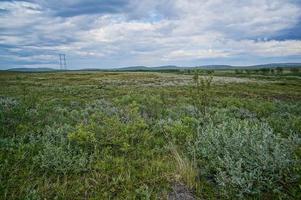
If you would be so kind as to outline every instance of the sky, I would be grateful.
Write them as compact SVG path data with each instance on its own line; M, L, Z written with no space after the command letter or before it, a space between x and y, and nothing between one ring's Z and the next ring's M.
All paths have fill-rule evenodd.
M99 68L110 68L130 66L157 66L166 65L189 66L228 64L237 66L281 62L301 62L301 0L20 0L0 0L0 69L4 69L20 67L44 67L59 68L59 54L66 54L67 64L68 69Z

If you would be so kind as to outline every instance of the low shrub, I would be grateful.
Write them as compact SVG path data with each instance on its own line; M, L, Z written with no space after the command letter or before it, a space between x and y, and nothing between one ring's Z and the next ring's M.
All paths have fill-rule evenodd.
M77 126L75 131L69 133L68 136L67 136L69 140L74 142L80 145L88 145L94 143L95 143L95 133L92 132L88 130L87 130L82 124Z
M76 173L88 170L89 155L82 150L79 146L75 145L71 145L67 137L67 133L73 129L69 126L65 125L61 127L48 127L46 133L38 138L35 142L40 146L41 151L33 158L35 165L42 169L50 172L61 173L65 174L68 173Z
M182 119L176 120L169 119L165 120L161 120L157 122L156 127L156 131L161 133L164 134L165 138L169 141L177 145L183 145L193 140L194 138L196 127L197 129L198 122L195 118L186 116L187 117L182 117Z
M292 170L296 163L294 159L294 148L299 141L299 139L291 137L284 139L278 134L274 132L267 124L256 120L249 120L230 117L225 112L221 111L213 115L214 120L209 121L206 125L200 128L195 141L189 147L190 155L195 157L205 165L201 166L205 176L214 174L215 180L221 187L225 195L233 192L242 198L245 195L258 195L264 192L280 193L283 189L282 184L294 180Z

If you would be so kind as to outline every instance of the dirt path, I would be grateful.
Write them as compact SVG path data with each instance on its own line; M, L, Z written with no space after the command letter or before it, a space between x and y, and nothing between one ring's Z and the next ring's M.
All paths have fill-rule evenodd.
M184 185L179 183L175 183L173 187L173 191L169 194L168 199L169 200L195 200L195 198L192 192Z

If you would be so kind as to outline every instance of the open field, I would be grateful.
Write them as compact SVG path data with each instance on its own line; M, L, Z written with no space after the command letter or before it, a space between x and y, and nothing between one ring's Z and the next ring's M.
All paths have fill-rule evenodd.
M301 167L300 163L301 149L301 76L261 76L244 74L224 73L203 76L171 73L137 72L77 72L33 73L0 72L0 198L7 199L174 199L181 195L197 199L301 199Z

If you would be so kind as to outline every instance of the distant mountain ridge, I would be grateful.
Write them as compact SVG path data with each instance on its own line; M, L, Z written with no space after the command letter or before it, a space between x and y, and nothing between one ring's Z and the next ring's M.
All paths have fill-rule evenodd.
M301 63L270 63L268 64L254 65L246 66L242 66L222 65L206 65L190 67L181 67L173 65L160 66L156 67L136 66L119 68L107 69L110 71L150 71L169 70L174 70L193 69L210 69L214 70L229 69L252 69L269 68L284 67L282 68L291 67L301 67Z
M188 69L186 70L201 69L213 70L240 69L252 69L269 68L273 68L280 67L284 68L293 67L300 67L301 69L301 63L270 63L269 64L253 65L247 66L243 66L221 65L207 65L191 67L183 67L172 65L168 65L155 67L139 66L135 66L116 68L107 69L93 68L84 69L76 70L67 70L70 71L158 71L179 70L183 70ZM59 71L58 69L48 68L11 68L4 71L21 72L50 72Z
M255 65L247 66L248 69L248 67L253 68L268 68L281 67L285 68L286 67L301 67L301 63L271 63L267 64Z
M6 71L19 72L46 72L53 71L57 71L56 69L50 68L9 68L11 69L7 69Z

